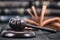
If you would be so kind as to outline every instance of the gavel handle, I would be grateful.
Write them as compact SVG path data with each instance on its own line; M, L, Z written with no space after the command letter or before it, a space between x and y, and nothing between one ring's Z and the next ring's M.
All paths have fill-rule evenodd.
M28 24L25 25L28 27L33 28L39 30L45 31L53 33L56 33L58 31L50 28L43 27L41 29L40 27Z

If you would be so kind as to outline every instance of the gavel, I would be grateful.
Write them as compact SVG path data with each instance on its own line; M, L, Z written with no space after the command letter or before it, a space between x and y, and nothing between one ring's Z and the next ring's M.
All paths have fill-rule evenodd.
M17 18L11 18L9 21L9 25L11 28L12 29L16 31L23 31L25 27L33 28L39 30L50 32L55 33L57 31L55 30L50 28L40 27L33 25L30 24L25 21L24 19L16 17Z

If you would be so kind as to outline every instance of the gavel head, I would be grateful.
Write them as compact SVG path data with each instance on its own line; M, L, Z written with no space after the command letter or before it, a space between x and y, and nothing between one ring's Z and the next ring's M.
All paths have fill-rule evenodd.
M24 30L25 26L25 21L21 19L18 17L14 18L11 18L9 21L9 25L13 30L20 31Z

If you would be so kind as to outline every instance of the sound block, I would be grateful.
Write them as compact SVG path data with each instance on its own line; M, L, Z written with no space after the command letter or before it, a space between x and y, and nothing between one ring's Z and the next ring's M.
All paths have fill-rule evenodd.
M35 32L26 30L24 31L20 31L8 30L3 30L1 33L1 37L13 38L30 38L35 37Z

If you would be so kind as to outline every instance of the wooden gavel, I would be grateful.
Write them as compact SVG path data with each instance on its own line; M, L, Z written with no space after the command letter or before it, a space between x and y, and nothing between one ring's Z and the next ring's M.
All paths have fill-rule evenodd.
M28 27L33 28L39 30L41 30L51 32L56 32L56 30L48 28L42 27L41 29L40 27L29 24L25 21L23 19L17 18L13 18L9 20L9 24L12 29L16 31L23 31L25 27Z

